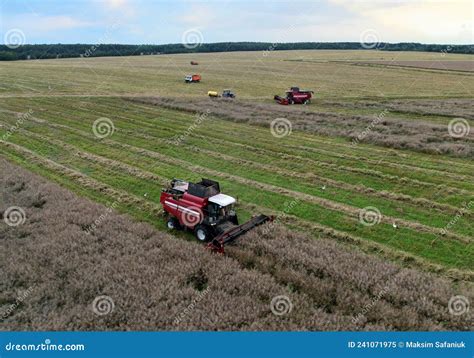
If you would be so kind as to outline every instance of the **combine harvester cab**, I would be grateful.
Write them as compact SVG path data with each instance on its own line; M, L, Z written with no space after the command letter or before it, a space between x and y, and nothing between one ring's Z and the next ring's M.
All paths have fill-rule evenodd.
M167 225L168 229L178 229L183 228L194 231L196 238L202 242L208 242L208 247L215 252L224 252L224 245L228 243L257 226L271 220L269 216L261 215L253 218L240 226L234 207L236 200L232 197L220 192L220 187L218 182L208 179L202 179L202 181L197 183L191 183L173 178L169 187L163 189L161 194L160 201L164 210L168 214Z
M277 95L274 96L274 100L278 103L283 105L296 104L303 104L305 105L311 103L311 98L315 91L309 90L300 90L299 87L291 87L290 90L286 91L286 97L282 97Z

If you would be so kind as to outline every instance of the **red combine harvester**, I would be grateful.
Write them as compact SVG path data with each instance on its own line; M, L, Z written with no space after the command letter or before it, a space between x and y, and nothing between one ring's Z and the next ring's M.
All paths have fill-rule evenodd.
M212 251L224 253L224 245L230 242L259 225L271 220L273 218L263 215L254 217L246 223L239 225L237 216L234 207L236 200L232 197L221 193L219 183L209 179L203 179L198 183L191 183L173 178L169 187L163 189L161 194L160 201L164 210L168 215L167 225L169 229L178 229L185 228L194 231L196 238L202 242L208 242L208 246Z
M281 97L277 95L273 96L277 103L284 105L295 104L308 104L311 102L312 94L314 94L314 91L308 90L300 90L299 87L291 87L290 91L286 91L286 97Z

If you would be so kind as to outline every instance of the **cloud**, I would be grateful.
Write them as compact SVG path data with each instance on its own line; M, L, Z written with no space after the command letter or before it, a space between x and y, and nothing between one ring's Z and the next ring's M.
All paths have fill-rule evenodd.
M133 3L128 0L98 0L100 4L104 9L104 10L122 14L123 15L127 17L132 17L136 15L135 7L133 5L137 6L138 4L137 2Z
M67 15L45 16L39 16L35 14L22 14L5 19L3 28L17 28L27 33L42 33L88 27L94 25L94 24L88 21L84 21Z
M227 41L258 41L281 42L306 41L358 41L365 30L372 29L380 36L379 41L389 42L460 43L473 43L472 13L473 5L471 0L319 0L294 0L289 7L287 0L106 0L87 0L67 1L60 7L49 1L30 0L36 4L34 14L28 5L23 8L5 3L2 9L0 27L3 32L13 28L21 29L30 42L92 42L113 24L120 23L112 41L119 43L161 43L180 42L184 31L196 29L202 32L206 42Z
M69 16L63 15L59 16L55 16L43 17L40 19L35 21L35 28L39 31L44 31L61 30L77 28L92 26L92 22L83 21Z
M342 0L328 0L332 4L340 6L353 13L355 22L359 31L369 28L375 29L380 35L380 40L390 42L407 41L427 42L438 43L442 42L455 43L472 43L473 39L471 34L465 28L472 23L473 3L469 0L454 0L448 1L438 0L390 1L378 1L366 2L358 1L350 2Z
M128 6L127 1L125 0L104 0L102 1L105 6L110 8L113 9L119 9Z
M193 4L195 5L190 6L188 10L184 13L178 15L178 20L188 26L200 27L204 27L208 26L212 24L217 20L217 16L213 10L207 6L201 4L199 5Z

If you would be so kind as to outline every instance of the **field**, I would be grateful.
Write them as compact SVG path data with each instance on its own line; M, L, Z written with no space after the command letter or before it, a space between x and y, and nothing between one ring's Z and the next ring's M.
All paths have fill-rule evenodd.
M1 317L10 329L47 330L87 330L122 329L145 330L318 330L469 329L469 318L450 315L445 309L453 292L449 282L394 265L341 247L336 243L323 239L315 241L300 234L293 233L275 223L262 227L242 238L242 245L228 248L228 257L213 254L190 242L174 239L167 234L157 232L148 225L137 223L112 211L113 204L107 208L83 199L49 182L0 159L0 170L9 174L1 178L3 205L21 204L29 218L18 231L9 227L1 227L4 249L9 253L0 276L3 284L0 300L8 309ZM274 309L277 313L291 310L288 315L273 314L270 304L273 298L286 296ZM102 297L100 303L92 306L100 313L109 313L101 316L89 308L96 297ZM103 218L94 231L88 226L99 217Z
M270 103L274 94L282 94L288 87L296 85L316 91L318 99L403 98L472 98L474 82L471 74L442 71L429 72L406 68L374 68L354 65L353 63L371 60L399 61L403 60L446 61L472 61L471 55L406 52L351 51L289 51L243 52L190 55L186 54L132 57L120 57L9 62L2 62L0 76L0 95L63 95L67 94L84 95L157 95L174 97L191 96L200 98L212 89L233 88L240 98L261 100ZM204 81L198 86L184 86L184 75L199 71ZM198 61L200 66L190 66L190 60Z
M109 206L161 231L166 230L159 200L161 188L175 177L193 181L206 176L218 180L224 192L238 198L238 213L243 220L258 212L275 215L284 228L268 228L269 232L252 233L228 252L230 263L243 270L239 275L257 275L272 287L261 302L280 291L296 293L293 304L314 307L338 316L307 323L299 316L288 317L284 324L266 316L263 306L258 308L263 322L252 327L243 323L244 319L213 327L217 329L377 329L465 329L464 317L458 322L440 312L447 309L448 297L462 294L471 299L474 261L474 164L473 101L474 81L471 73L391 67L358 66L352 63L364 61L434 61L439 54L360 51L271 51L267 53L234 53L31 61L0 63L0 153L4 158L96 202ZM409 289L406 298L384 298L381 304L391 304L390 313L381 320L383 308L374 309L370 320L353 328L348 317L362 310L385 278L376 276L375 272L392 270L419 277L414 281L439 280L440 292L432 292L424 285L422 291L434 306L424 313L419 310L423 297L416 297L414 306L407 303L419 286L409 284L410 279L394 279L387 296ZM315 90L315 99L309 107L282 106L272 103L272 96L293 85ZM151 241L173 241L199 258L221 265L184 232ZM135 318L127 317L101 325L96 323L68 324L64 315L56 312L58 324L47 328L123 328ZM353 255L366 264L322 273L321 252L327 252L335 262ZM238 95L236 102L207 100L206 91L231 87ZM420 324L396 322L395 316L418 315L429 318ZM22 241L21 226L6 229L9 244ZM203 75L202 84L184 84L183 76L194 71ZM110 237L113 224L106 221L91 236ZM74 309L79 310L88 299L97 296L101 288L93 287ZM442 61L470 61L470 56L444 54ZM355 312L348 311L351 302L330 303L341 296L354 297ZM143 324L140 328L172 329L169 322ZM292 127L274 128L271 122L281 117ZM13 315L8 322L17 328L25 324L36 328L42 324L20 323ZM462 135L452 136L452 120L458 121ZM98 119L106 131L102 138L93 128ZM344 284L336 285L341 276L352 270L358 278L342 278ZM34 313L43 302L39 296L31 304ZM16 288L8 284L9 296L2 301L9 303ZM320 284L328 288L317 295L310 294ZM95 221L92 214L82 224L84 229ZM138 234L132 242L146 241L152 251L151 243ZM342 293L359 284L358 292ZM189 66L190 59L198 60L200 66ZM126 247L117 252L117 257L132 249ZM148 266L148 279L152 281L153 269ZM34 250L35 244L29 241L29 250ZM66 283L66 277L52 278ZM104 254L105 263L113 258ZM1 172L13 171L11 165ZM16 205L10 196L9 205Z
M436 61L392 61L394 60L386 61L380 61L362 62L359 64L374 65L390 66L411 67L426 69L442 70L451 71L463 71L474 72L474 64L471 59L471 61L444 61L440 59Z

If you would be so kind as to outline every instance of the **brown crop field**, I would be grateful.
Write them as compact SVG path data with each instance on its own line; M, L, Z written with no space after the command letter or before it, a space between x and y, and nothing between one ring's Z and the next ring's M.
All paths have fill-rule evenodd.
M471 63L471 55L414 52L302 50L290 51L209 53L0 62L0 249L2 253L0 311L3 330L468 330L472 328L474 289L474 86L472 72L382 65L386 63ZM222 191L236 199L236 208L241 223L260 213L274 217L274 222L256 228L226 247L225 255L213 254L189 232L168 229L160 198L163 189L174 177L194 182L207 178L219 181ZM295 85L315 92L311 104L282 106L272 98ZM221 91L229 87L238 95L234 100L207 97L207 91ZM201 83L184 84L184 76L198 71L202 77Z

